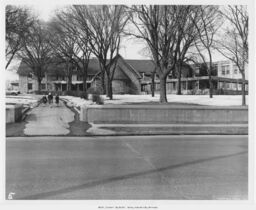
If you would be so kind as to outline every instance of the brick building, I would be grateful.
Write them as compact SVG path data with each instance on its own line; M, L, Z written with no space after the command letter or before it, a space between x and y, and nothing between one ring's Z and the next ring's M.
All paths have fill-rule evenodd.
M113 94L143 94L151 92L152 84L152 73L155 68L153 62L150 60L134 60L124 59L120 56L117 62L116 68L113 81ZM237 67L228 61L223 61L214 63L214 69L212 79L215 92L219 90L226 91L225 94L237 94L241 91L242 77ZM207 91L209 87L207 72L202 65L190 65L184 64L182 68L181 88L184 94L190 94L194 91L197 94L202 94L202 91ZM63 91L67 90L67 77L63 70L66 67L64 65L58 66L58 70L54 65L49 69L42 80L41 89L43 91ZM38 90L38 84L36 78L32 73L29 67L22 61L18 69L19 79L19 88L21 93L26 93ZM101 73L98 60L94 58L90 60L88 69L87 88L94 87L101 83ZM71 90L82 90L83 82L82 77L74 67L72 75L72 81ZM177 79L174 73L168 76L167 81L167 93L176 93L177 89ZM157 74L154 78L156 92L159 91L159 78ZM246 80L246 90L248 90L248 80ZM246 73L246 79L248 77Z

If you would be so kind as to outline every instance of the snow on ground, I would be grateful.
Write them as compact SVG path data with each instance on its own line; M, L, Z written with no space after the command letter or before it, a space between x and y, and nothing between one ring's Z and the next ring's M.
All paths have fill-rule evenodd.
M32 108L37 105L38 100L43 97L39 95L27 95L23 94L25 95L11 96L6 96L5 102L7 103L5 104L23 104L24 106L28 106Z
M168 95L167 98L168 98L168 102L183 103L192 104L207 105L216 106L240 106L242 101L242 96L238 95L214 95L212 99L211 97L210 99L208 95ZM114 100L110 100L105 96L103 96L104 100L104 104L127 104L134 103L155 102L159 102L159 95L154 96L156 97L151 97L151 95L113 95ZM85 100L81 98L70 96L61 96L61 98L66 100L69 101L70 105L78 107L83 106L88 106L94 104L91 100ZM245 97L248 99L248 96Z
M79 97L69 96L60 96L60 99L62 99L66 101L67 101L67 105L70 106L80 107L83 106L88 106L94 104L96 104L91 101L92 100L86 100Z

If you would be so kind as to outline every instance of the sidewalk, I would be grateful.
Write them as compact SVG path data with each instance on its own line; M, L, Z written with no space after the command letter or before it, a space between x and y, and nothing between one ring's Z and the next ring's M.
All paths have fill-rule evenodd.
M74 119L74 113L69 109L61 102L58 106L55 104L45 104L47 105L42 104L39 106L33 109L29 114L26 119L27 124L25 125L24 134L29 136L38 135L65 135L69 133L69 123L73 121Z

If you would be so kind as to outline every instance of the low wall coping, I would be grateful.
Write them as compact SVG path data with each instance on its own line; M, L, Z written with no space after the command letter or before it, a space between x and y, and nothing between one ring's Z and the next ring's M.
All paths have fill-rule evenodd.
M165 105L90 105L88 106L84 106L80 108L91 109L168 109L173 110L182 109L191 110L189 109L198 110L246 110L244 111L248 110L248 106L207 106L203 105L193 106L186 106L180 105L175 106Z
M6 107L6 109L11 109L20 108L24 106L21 104L7 104Z

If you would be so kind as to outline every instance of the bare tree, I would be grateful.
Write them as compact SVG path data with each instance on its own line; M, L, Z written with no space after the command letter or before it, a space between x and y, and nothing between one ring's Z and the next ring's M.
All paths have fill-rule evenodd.
M33 25L34 19L30 14L28 10L29 9L14 6L12 5L7 5L6 8L6 60L7 62L5 68L7 69L13 59L18 51L20 50L22 46L22 42L21 40L25 37L28 32L30 27Z
M181 43L183 35L183 29L182 31L180 25L183 22L187 12L187 6L165 5L152 5L148 6L143 5L139 6L132 6L130 14L130 20L136 30L126 33L138 38L143 39L148 45L151 51L156 68L156 72L160 78L160 103L167 103L166 90L166 80L171 71L174 71L177 60L177 56L179 47Z
M80 52L79 48L77 44L77 39L70 34L64 27L60 24L59 20L55 19L54 21L54 19L50 22L49 27L49 32L51 35L51 39L50 44L52 48L54 55L54 56L59 64L64 63L66 67L65 70L65 76L66 74L68 80L67 85L67 90L71 90L72 78L72 76L74 68L76 62L75 55L79 53Z
M197 29L195 23L197 23L199 19L199 11L198 13L199 7L197 6L193 6L191 5L187 7L187 13L185 14L184 21L180 23L179 27L181 28L178 30L183 30L183 37L180 45L178 49L177 59L177 63L176 65L178 82L177 89L177 95L181 95L181 83L182 69L184 62L188 60L189 59L187 54L189 49L194 47L194 43L198 41L199 38Z
M21 40L22 44L22 48L21 49L17 54L18 57L31 68L32 72L36 77L38 82L38 90L41 91L41 82L49 65L51 61L51 57L52 53L51 47L49 43L49 34L44 23L37 21L30 28L29 33Z
M213 71L212 50L214 46L214 41L217 30L219 29L222 23L220 17L218 10L218 6L206 5L202 5L204 6L199 6L199 11L198 9L199 17L198 21L195 21L195 20L192 15L191 19L195 22L194 23L196 28L198 32L200 42L194 42L199 55L207 68L209 79L209 95L211 99L213 95L212 73ZM209 65L208 63L209 60Z
M74 17L73 18L72 8L69 7L64 10L58 12L56 16L58 24L66 31L66 36L67 36L75 42L76 50L74 50L74 57L73 61L77 68L79 74L82 75L83 79L83 91L87 91L87 82L88 69L90 58L91 52L89 44L89 41L90 37L87 31L84 31L80 29L79 25Z
M151 96L154 97L155 97L155 81L156 69L157 67L153 61L153 57L151 53L151 50L150 50L148 45L147 45L140 51L141 55L144 55L142 56L147 57L153 62L154 66L154 67L151 73Z
M245 88L245 67L248 63L248 21L249 19L246 6L239 5L241 6L235 5L237 6L230 6L220 11L222 15L227 21L227 25L224 30L224 33L221 38L217 45L216 49L225 57L234 63L238 68L242 76L242 105L246 105Z
M106 74L105 75L106 80L107 84L107 94L110 99L113 99L112 83L114 75L116 62L119 56L119 51L121 39L121 34L123 31L127 21L125 10L124 6L120 5L106 5L96 6L74 5L73 8L73 16L79 25L80 26L80 30L89 35L89 43L91 52L98 58L102 71L102 75ZM104 81L104 78L101 80Z

